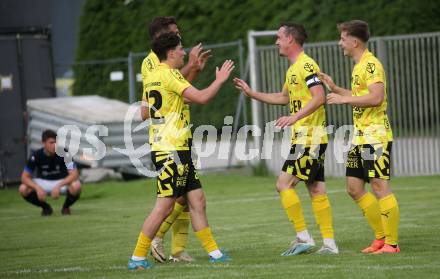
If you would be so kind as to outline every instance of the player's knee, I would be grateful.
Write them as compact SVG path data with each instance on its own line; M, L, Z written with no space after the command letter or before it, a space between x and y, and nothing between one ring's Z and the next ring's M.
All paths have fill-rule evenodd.
M173 210L173 206L167 206L164 205L160 206L156 206L154 209L155 214L157 214L161 219L165 219L166 218L171 214Z
M308 186L308 188L310 196L314 197L315 196L322 195L326 194L325 188L322 187Z
M77 194L81 192L81 184L79 180L75 180L77 181L72 182L70 185L69 189L72 194Z
M382 181L379 183L372 182L371 184L372 190L376 196L376 197L381 198L390 194L391 194L391 190L387 183L383 183Z
M190 205L190 210L194 212L201 212L205 211L206 207L206 200L204 196L205 195L200 195L195 199L193 199Z
M376 181L371 181L371 186L373 191L376 192L381 192L385 190L386 190L386 186L381 183L377 183Z
M281 192L289 188L289 185L288 185L282 181L278 180L277 180L276 184L276 188L277 192Z
M182 196L178 198L177 197L176 201L178 204L182 206L186 206L187 204L186 200L184 196Z
M171 207L168 207L164 208L162 217L165 219L167 217L172 213L173 209L172 205Z
M23 195L23 197L28 195L30 191L29 189L30 188L25 185L26 184L21 184L18 189L19 192L22 197Z
M359 199L362 195L362 191L361 191L358 189L354 187L347 187L346 190L347 193L351 198L355 200Z

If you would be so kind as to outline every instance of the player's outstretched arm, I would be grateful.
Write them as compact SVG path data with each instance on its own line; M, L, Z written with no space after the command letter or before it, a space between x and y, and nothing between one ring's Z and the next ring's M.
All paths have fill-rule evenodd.
M384 84L380 82L372 84L368 87L369 93L365 95L361 96L343 96L332 93L327 95L327 104L349 104L353 106L360 107L376 107L381 105L384 99Z
M324 73L320 72L317 73L317 74L319 78L330 92L345 96L351 96L352 94L351 90L346 89L338 86L335 84L330 76Z
M148 102L146 99L143 99L141 103L141 119L144 121L150 118Z
M231 60L226 60L220 69L217 66L216 71L216 78L211 84L211 85L204 89L200 90L192 86L191 86L184 90L183 97L194 103L201 104L205 104L209 102L217 93L223 84L229 77L231 73L234 68L234 62Z
M289 103L289 97L287 92L286 91L275 93L271 93L257 92L252 90L246 82L241 79L238 78L234 78L234 83L236 88L243 92L245 95L249 97L269 104L284 105L285 105Z
M294 114L289 116L284 116L279 118L276 123L276 126L282 128L293 125L294 123L311 114L317 110L321 106L325 104L325 94L324 89L322 85L317 85L310 88L312 98L307 104Z

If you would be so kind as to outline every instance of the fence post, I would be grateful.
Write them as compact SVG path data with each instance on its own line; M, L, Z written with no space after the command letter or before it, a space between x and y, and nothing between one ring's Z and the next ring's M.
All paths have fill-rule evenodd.
M248 49L249 53L250 85L253 90L258 90L257 73L256 40L254 36L254 31L252 30L248 32ZM261 103L253 98L251 101L252 115L252 124L258 127L262 128L261 119ZM262 137L255 140L255 146L259 152L261 151L262 141Z
M379 37L377 41L377 57L382 64L386 73L388 72L388 67L387 52L387 48L386 43L384 38L380 37Z
M135 80L133 68L133 53L131 52L130 51L127 59L128 61L128 78L129 96L129 103L131 104L135 102L136 95L135 92Z

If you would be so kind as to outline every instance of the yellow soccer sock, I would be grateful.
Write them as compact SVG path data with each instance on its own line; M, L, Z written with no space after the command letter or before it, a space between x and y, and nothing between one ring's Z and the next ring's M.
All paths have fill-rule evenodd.
M163 221L157 233L156 232L156 237L163 238L166 233L170 228L173 223L175 222L176 218L180 215L184 208L185 207L176 202L174 206L174 208L170 215Z
M379 200L379 204L381 212L381 217L384 230L385 234L385 243L391 245L397 245L398 241L398 229L400 218L400 216L398 204L394 194L391 194Z
M190 221L190 216L189 212L187 212L183 211L177 218L174 223L172 227L171 248L171 255L175 255L180 252L185 250L187 242L188 242L188 233Z
M369 224L373 230L375 234L375 239L381 239L385 237L384 230L383 226L380 212L379 203L376 198L372 193L368 192L356 201L358 205L362 210Z
M321 234L323 239L328 238L334 239L334 233L332 216L332 212L329 200L327 194L317 195L319 196L312 197L312 206L314 214L316 221L319 226Z
M297 194L294 189L288 189L280 192L281 201L282 205L286 212L288 218L294 227L297 233L306 230L307 228L303 214L301 203Z
M201 242L202 246L208 254L213 251L218 250L219 250L218 246L213 237L210 227L207 227L203 229L196 232L195 233L196 236L199 240Z
M134 248L133 256L138 257L146 257L151 244L151 239L147 236L142 233L144 232L140 232L135 249Z

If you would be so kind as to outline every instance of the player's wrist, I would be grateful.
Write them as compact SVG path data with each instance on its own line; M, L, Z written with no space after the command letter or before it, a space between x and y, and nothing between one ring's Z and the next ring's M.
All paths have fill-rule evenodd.
M344 104L348 104L350 102L349 97L350 96L342 96L341 99L341 103Z

